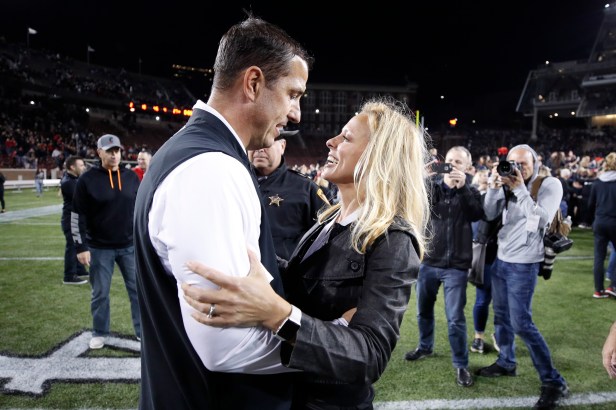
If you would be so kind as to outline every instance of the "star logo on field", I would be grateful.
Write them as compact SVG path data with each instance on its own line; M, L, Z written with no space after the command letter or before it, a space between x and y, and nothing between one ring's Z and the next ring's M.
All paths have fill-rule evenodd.
M269 197L270 201L269 205L272 206L274 205L280 207L281 202L284 200L284 199L278 196L278 194L274 195L276 196L271 196Z

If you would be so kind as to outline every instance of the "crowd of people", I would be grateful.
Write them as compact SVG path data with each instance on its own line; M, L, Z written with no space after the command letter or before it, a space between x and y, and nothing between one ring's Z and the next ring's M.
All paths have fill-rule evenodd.
M66 240L64 284L91 284L92 349L102 349L111 330L109 290L114 267L117 263L128 293L135 336L141 343L141 390L138 408L279 409L373 409L374 384L382 376L397 344L413 287L417 293L418 344L404 358L411 362L433 356L435 325L434 308L439 288L443 289L449 341L457 385L470 389L479 377L517 376L516 335L528 349L541 384L536 409L554 409L569 395L569 385L553 362L550 349L533 320L531 306L544 254L543 233L559 209L579 227L595 227L595 292L616 296L615 280L603 290L603 266L609 243L616 244L616 153L599 151L580 156L553 146L554 139L532 146L513 137L501 142L513 148L481 146L482 134L469 135L464 144L451 147L442 159L428 141L406 105L386 97L369 99L338 133L326 141L327 156L322 163L295 167L285 161L287 126L301 122L301 102L314 60L307 50L280 28L251 15L224 34L215 60L212 90L207 101L197 100L187 123L161 146L151 150L122 144L117 135L60 127L52 131L25 117L0 117L0 153L16 161L11 163L45 173L44 161L50 156L64 173L61 186L64 202L61 224ZM474 340L469 344L464 312L473 241L492 222L499 221L485 280L491 285L474 302ZM497 361L471 374L468 351L483 353L489 302L493 303ZM611 331L604 346L603 363L611 377L616 377L616 330ZM547 175L534 198L531 185L540 173ZM496 170L503 159L514 165L508 174ZM132 171L120 164L125 159L136 159L139 165ZM86 171L85 159L101 160ZM437 162L451 165L434 171Z

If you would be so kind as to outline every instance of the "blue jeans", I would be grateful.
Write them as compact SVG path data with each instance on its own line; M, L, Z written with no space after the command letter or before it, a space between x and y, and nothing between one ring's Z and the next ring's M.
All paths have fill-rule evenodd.
M616 225L608 222L595 220L593 225L594 243L594 266L593 271L595 291L600 291L604 289L605 269L605 260L607 255L608 243L616 244ZM611 277L610 287L616 287L616 277ZM615 273L609 271L609 261L608 263L608 270L612 275Z
M70 225L65 225L63 221L62 228L65 238L64 268L64 280L68 280L75 276L84 276L88 275L88 273L82 264L78 262L76 255L77 255L76 248L72 238L72 234L70 229Z
M609 242L609 248L611 251L609 260L606 272L607 277L611 280L612 280L616 281L616 250L612 242Z
M35 180L35 185L37 197L43 194L43 181L41 180Z
M419 349L433 351L435 322L434 315L434 308L439 288L443 282L445 305L445 310L448 326L448 333L452 354L452 361L455 368L468 368L467 330L464 310L466 303L467 270L439 268L421 264L416 288L417 292L417 315L419 331Z
M529 350L532 361L539 375L542 384L565 385L565 380L556 369L553 364L550 351L543 337L533 322L531 304L538 278L539 263L510 263L497 259L495 269L492 270L492 290L496 338L499 344L500 352L496 363L503 368L510 370L516 368L515 345L515 335L519 336L524 342Z
M491 264L486 263L484 266L484 279L482 288L478 287L477 286L476 291L475 303L473 309L474 330L478 333L484 333L485 331L489 315L490 304L492 300L491 279L491 271L495 265L495 261Z
M110 299L109 295L114 267L114 262L117 264L124 279L126 289L129 297L131 308L132 321L136 336L141 337L141 326L136 286L136 281L134 247L130 247L119 249L110 249L90 248L91 255L90 278L90 282L92 287L91 310L93 318L93 332L94 336L105 336L109 334L110 328Z

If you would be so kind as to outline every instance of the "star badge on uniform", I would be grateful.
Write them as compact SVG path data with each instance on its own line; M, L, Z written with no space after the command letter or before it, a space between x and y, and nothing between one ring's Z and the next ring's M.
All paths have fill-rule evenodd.
M271 196L269 197L270 201L269 204L270 206L274 205L279 207L281 203L284 199L278 196L278 194L274 195L276 196Z

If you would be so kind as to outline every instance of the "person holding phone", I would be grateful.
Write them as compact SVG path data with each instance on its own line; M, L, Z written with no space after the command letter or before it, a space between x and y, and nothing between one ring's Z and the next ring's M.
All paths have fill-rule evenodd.
M419 343L416 349L407 353L404 358L409 361L415 361L433 355L435 327L434 308L439 288L443 284L448 329L453 365L456 370L456 383L463 387L472 386L474 382L468 367L467 327L464 312L466 301L467 274L472 262L472 223L485 217L480 193L471 183L471 177L465 173L472 165L472 155L464 146L454 146L447 152L444 165L452 167L449 173L437 174L433 172L431 181L431 230L433 237L425 257L421 264L417 284L417 315L419 331Z
M437 162L432 165L432 170L434 173L441 174L450 173L452 169L453 168L451 164L444 162Z

